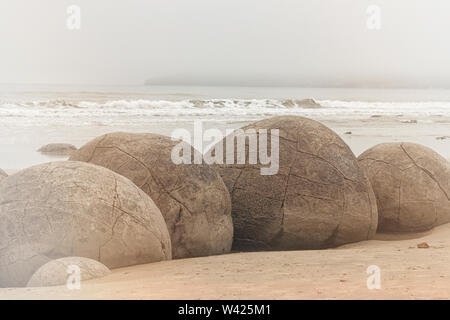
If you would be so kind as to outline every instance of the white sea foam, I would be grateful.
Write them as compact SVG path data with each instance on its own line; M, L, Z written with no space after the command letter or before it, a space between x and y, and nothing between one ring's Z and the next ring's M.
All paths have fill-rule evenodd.
M378 113L388 115L394 115L401 113L411 115L450 115L450 102L375 102L353 101L324 100L319 101L320 105L337 110L344 113L347 112L358 112L362 114L373 114Z
M103 102L95 101L40 100L32 101L0 101L0 123L5 124L38 125L50 125L54 124L69 125L139 125L151 122L163 122L192 121L196 119L203 119L213 121L250 121L272 116L283 115L298 115L320 119L362 119L377 115L401 115L413 118L423 116L439 116L450 117L450 102L375 102L324 100L316 101L260 99L251 99L247 100L235 99L183 100L179 101L153 100L137 99L139 100L115 100Z

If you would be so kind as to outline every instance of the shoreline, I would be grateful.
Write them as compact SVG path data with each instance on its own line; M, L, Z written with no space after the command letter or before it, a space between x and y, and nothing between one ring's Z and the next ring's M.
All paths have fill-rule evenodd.
M46 162L65 160L67 157L52 157L40 154L36 150L49 143L68 143L80 147L95 137L108 133L119 131L138 133L148 132L170 136L175 129L182 128L192 131L193 125L192 121L180 122L174 121L163 125L156 122L149 123L145 125L127 126L91 126L87 125L79 127L52 126L42 127L11 127L0 128L0 148L7 151L0 160L0 167L9 174L30 166ZM315 119L335 131L350 147L356 156L374 145L385 142L410 142L422 144L434 150L446 158L450 160L450 119L439 123L420 122L416 123L402 123L397 119L390 117L372 118L360 120L344 119L335 119L328 117L324 119ZM250 123L246 121L212 121L206 120L203 128L217 128L222 131L229 129L236 129ZM416 120L427 120L416 118Z

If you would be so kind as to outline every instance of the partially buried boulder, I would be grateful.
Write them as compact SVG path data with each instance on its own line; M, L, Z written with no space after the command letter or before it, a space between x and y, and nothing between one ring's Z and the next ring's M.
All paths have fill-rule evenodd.
M250 163L250 155L260 154L256 147L251 145L250 139L246 139L246 155L245 164L230 163L219 165L219 171L229 189L232 199L232 213L235 230L234 246L235 250L281 250L322 248L333 247L341 244L369 239L374 235L377 225L377 215L376 202L369 183L351 150L337 134L318 122L298 116L281 116L255 122L235 132L234 152L225 149L228 141L219 143L210 151L214 155L219 144L228 153L238 155L238 141L253 130L259 135L259 145L261 149L262 130L267 130L268 150L274 160L275 151L279 156L279 170L275 174L263 175L260 169L266 167L259 160L257 164ZM273 130L279 130L279 135Z
M53 144L48 144L38 149L38 152L49 155L58 156L70 156L73 152L77 150L78 149L74 146L70 144L60 143L51 143Z
M153 134L137 134L118 132L98 137L81 148L70 157L71 160L84 161L103 166L116 172L130 179L153 199L161 211L166 221L171 236L173 258L179 258L214 255L229 252L231 248L233 235L233 226L231 216L231 203L228 191L221 178L214 168L204 164L175 164L172 158L172 152L181 141L172 141L169 137ZM183 143L187 149L192 150L192 157L196 151L189 144Z
M379 214L379 223L378 230L384 232L416 232L428 230L436 226L450 221L450 166L447 160L434 151L424 146L406 142L404 143L385 143L377 145L361 154L358 159L361 165L365 170L370 180L377 199Z
M151 199L129 180L107 169L86 163L66 161L43 164L26 169L4 179L0 185L0 287L24 286L36 269L51 260L69 256L77 256L95 259L111 268L159 261L171 258L171 245L166 225L159 210Z
M73 282L78 280L82 281L104 277L112 272L104 265L96 260L80 257L67 257L50 261L42 266L35 272L27 283L27 287L42 287L66 285L77 285Z

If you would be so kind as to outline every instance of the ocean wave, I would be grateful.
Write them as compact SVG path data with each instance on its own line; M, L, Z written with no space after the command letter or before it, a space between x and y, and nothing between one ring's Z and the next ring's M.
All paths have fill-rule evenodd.
M147 100L143 99L131 100L115 100L103 102L87 101L81 101L79 102L58 99L54 100L23 101L15 102L0 101L0 107L22 107L31 108L35 107L52 108L105 108L154 109L180 107L185 108L200 108L213 107L217 108L224 107L266 107L289 108L295 107L306 108L320 108L321 106L313 99L286 99L282 100L268 99L213 99L203 100L197 99L176 101L160 100Z
M77 125L96 124L101 123L105 125L114 124L142 124L148 122L164 122L191 121L197 119L203 119L213 121L251 121L266 117L281 115L299 115L319 119L336 119L343 118L347 119L368 118L387 115L396 116L400 114L411 117L420 116L450 116L450 102L375 102L353 101L323 100L316 101L312 99L301 100L291 99L278 100L272 99L212 99L204 100L198 99L174 101L138 99L134 100L86 101L51 100L33 101L0 101L0 123L12 123L20 121L21 124L39 125L52 124Z

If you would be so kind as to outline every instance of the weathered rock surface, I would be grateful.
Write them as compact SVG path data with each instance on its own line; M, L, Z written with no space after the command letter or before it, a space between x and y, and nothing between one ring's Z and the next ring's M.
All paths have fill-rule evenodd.
M231 203L228 191L221 178L213 167L202 164L175 164L171 158L172 151L179 141L172 141L169 137L153 134L135 134L118 132L105 135L97 138L82 147L70 157L71 160L84 161L103 166L116 172L130 179L153 199L161 211L167 223L172 242L173 257L178 258L213 255L229 252L231 248L233 235L233 226L231 216ZM191 146L187 145L194 155L195 151Z
M38 153L39 152L46 154L57 156L70 156L73 152L77 150L78 149L74 146L70 144L58 143L51 143L53 144L48 144L38 149Z
M167 227L159 210L151 199L128 179L102 167L80 162L63 161L44 164L32 167L5 178L0 185L0 287L25 286L33 273L41 266L51 260L69 256L77 256L91 258L99 261L110 268L114 268L171 259L171 246Z
M268 133L273 129L279 129L279 172L274 175L261 175L260 168L266 166L259 164L249 164L248 153L245 165L233 164L219 165L219 171L231 194L232 200L232 213L235 230L234 245L235 250L280 250L322 248L331 247L346 243L369 239L375 234L378 219L375 199L369 183L351 150L339 136L323 125L313 120L295 116L281 116L258 121L242 129L267 129ZM268 134L269 151L273 149L271 143L271 134ZM246 144L249 150L249 139Z
M433 150L417 144L409 143L382 143L368 150L359 156L358 160L370 179L377 200L379 212L379 223L378 230L385 232L415 232L428 230L436 226L450 221L450 166L448 161Z
M67 257L50 261L39 268L32 276L28 282L27 287L43 287L64 285L69 284L74 285L73 281L78 275L80 281L104 277L112 272L103 264L95 260L82 257Z

